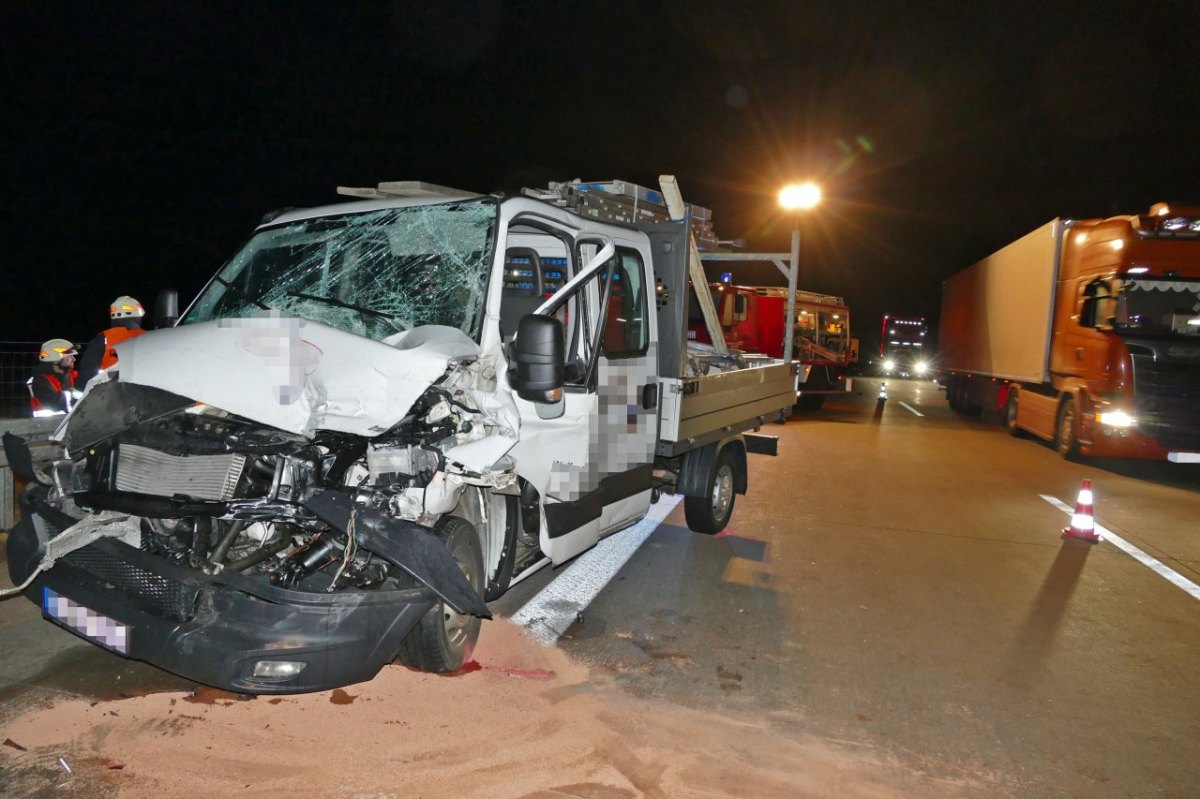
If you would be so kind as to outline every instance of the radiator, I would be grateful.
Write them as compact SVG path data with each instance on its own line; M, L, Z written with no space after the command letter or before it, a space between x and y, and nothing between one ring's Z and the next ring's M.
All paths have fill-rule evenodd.
M247 456L236 454L175 456L140 446L123 444L119 447L117 462L116 489L122 491L168 497L179 495L202 500L227 500L233 498Z

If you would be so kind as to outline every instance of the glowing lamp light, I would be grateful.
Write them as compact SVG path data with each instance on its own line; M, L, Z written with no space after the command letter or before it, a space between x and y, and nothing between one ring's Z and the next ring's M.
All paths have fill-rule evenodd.
M798 211L809 210L815 207L821 202L822 194L820 187L811 181L799 184L789 184L782 189L779 194L779 205L786 210Z
M1136 419L1123 410L1117 409L1097 413L1097 421L1103 425L1118 428L1127 428L1136 426Z

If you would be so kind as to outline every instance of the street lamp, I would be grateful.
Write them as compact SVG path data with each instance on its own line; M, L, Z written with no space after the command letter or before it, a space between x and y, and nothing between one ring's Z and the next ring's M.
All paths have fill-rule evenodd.
M791 243L791 268L789 276L789 291L787 307L787 316L790 325L795 325L795 296L798 272L800 237L800 216L802 212L813 209L821 202L822 196L821 188L813 181L796 184L790 184L782 188L779 194L779 203L782 208L793 212L794 222ZM784 360L789 363L792 359L793 343L793 336L789 335L785 338L784 353Z
M799 184L790 184L784 187L779 194L779 203L784 209L798 212L812 209L820 203L822 198L821 188L812 181Z

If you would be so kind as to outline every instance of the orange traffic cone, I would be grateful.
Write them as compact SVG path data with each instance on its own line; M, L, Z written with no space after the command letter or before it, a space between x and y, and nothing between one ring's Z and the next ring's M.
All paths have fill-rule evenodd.
M1063 537L1071 537L1094 543L1099 542L1103 539L1095 531L1093 507L1093 494L1090 480L1083 480L1069 527L1063 529L1062 533Z

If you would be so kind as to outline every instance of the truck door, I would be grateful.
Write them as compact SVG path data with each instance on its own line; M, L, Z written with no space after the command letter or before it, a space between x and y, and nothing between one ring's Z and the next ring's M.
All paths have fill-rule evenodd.
M511 451L521 474L536 484L543 497L544 521L540 535L541 550L557 564L592 546L601 537L642 516L649 507L652 465L657 434L657 398L656 329L652 324L648 245L634 234L627 240L582 232L573 241L573 262L583 265L568 283L543 304L537 312L555 315L565 322L567 357L566 383L560 416L544 406L516 400L523 419L520 440Z

